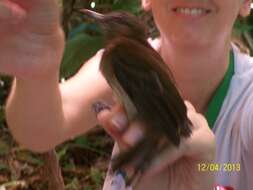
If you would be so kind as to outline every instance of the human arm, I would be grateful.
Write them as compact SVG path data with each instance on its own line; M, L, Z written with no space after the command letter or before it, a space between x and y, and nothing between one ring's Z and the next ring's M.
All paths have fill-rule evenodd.
M93 103L100 99L102 99L111 102L110 90L99 71L98 70L98 65L102 52L100 52L86 63L77 74L64 83L59 85L57 77L52 79L50 78L42 78L39 80L27 80L15 79L12 91L9 97L6 109L8 123L12 133L17 141L22 145L34 151L45 151L52 148L62 142L68 139L73 138L87 131L97 123L94 112L91 108Z
M6 114L9 127L16 140L23 146L32 150L42 152L52 148L62 142L83 133L96 124L95 116L91 109L91 105L97 98L102 99L110 99L108 94L110 90L98 70L98 65L101 52L92 59L73 77L64 84L59 85L59 68L63 52L64 44L64 39L63 32L60 26L59 8L56 0L38 0L16 1L0 1L0 37L1 41L0 48L0 72L10 75L15 76L13 87L6 106Z

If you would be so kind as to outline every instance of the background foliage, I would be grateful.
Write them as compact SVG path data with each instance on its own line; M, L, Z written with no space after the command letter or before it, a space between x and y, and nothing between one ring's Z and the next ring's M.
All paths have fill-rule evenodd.
M97 50L103 47L103 39L99 30L94 23L84 22L83 18L78 14L76 10L83 8L93 9L102 13L119 10L129 11L138 16L149 26L150 36L155 37L159 35L154 25L151 15L143 12L140 8L138 0L59 0L59 3L63 10L62 23L67 39L64 55L61 68L61 77L66 79L72 76L81 66L85 61L95 54ZM105 172L107 167L113 141L98 127L88 134L65 143L57 148L57 156L60 162L66 188L70 190L91 190L100 189L105 176ZM6 125L4 114L4 107L5 101L10 89L11 83L11 78L2 75L0 78L0 190L11 189L32 190L47 189L47 182L43 173L43 158L38 154L34 154L28 151L24 150L15 143L10 134ZM247 48L252 55L253 51L253 44L251 39L253 35L253 17L252 15L245 20L239 18L235 25L234 36L234 41L238 44L247 52Z

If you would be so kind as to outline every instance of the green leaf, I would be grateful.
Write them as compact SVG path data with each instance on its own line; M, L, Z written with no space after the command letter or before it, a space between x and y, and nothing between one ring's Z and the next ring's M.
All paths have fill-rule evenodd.
M80 184L78 178L75 177L70 183L66 185L66 190L78 190L80 188Z
M100 184L101 184L105 176L105 173L96 168L91 168L90 173L91 180L98 186Z
M69 148L69 144L64 144L64 146L60 148L57 152L57 157L59 161L65 156Z
M90 142L89 141L86 137L82 136L81 136L77 138L76 138L74 142L75 145L79 145L80 147L84 147L85 148L89 146L90 146Z
M3 156L8 154L10 150L11 147L4 141L0 139L0 156Z
M17 152L16 155L18 160L24 161L30 164L36 165L40 166L43 165L43 161L35 155L28 151L19 151L21 152Z
M68 163L67 163L62 167L66 170L75 170L76 168L76 164L75 166L74 162L70 162Z
M97 36L93 37L88 35L84 33L80 33L66 43L65 51L64 54L61 66L60 73L61 78L68 78L77 72L84 63L90 58L100 49L103 47L103 39L101 36Z
M9 170L9 169L8 165L4 163L0 163L0 171L3 170Z
M117 1L113 4L112 5L112 10L114 11L121 10L128 11L134 14L138 14L141 10L141 7L139 2L135 0L126 0L122 1Z
M99 137L95 140L97 141L92 141L87 138L83 136L79 136L81 137L76 138L73 143L72 146L76 146L81 148L89 150L101 155L106 155L107 153L99 148L95 146L99 145L97 144L100 139ZM102 139L105 137L100 138Z

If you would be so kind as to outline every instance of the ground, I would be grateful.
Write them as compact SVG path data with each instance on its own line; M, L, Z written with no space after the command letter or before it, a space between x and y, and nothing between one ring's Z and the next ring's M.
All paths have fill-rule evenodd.
M57 158L59 159L66 190L94 190L101 189L107 168L110 157L110 154L113 143L112 139L106 135L104 131L100 128L95 128L95 130L86 135L65 143L56 148L57 152ZM48 185L46 169L48 166L44 164L44 156L47 154L41 155L32 153L24 149L16 144L5 126L0 126L0 190L44 190L48 189Z

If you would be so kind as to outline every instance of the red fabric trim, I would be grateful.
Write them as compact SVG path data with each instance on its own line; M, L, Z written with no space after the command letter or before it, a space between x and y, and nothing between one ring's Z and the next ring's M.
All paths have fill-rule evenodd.
M227 186L222 186L216 185L214 190L234 190L234 188Z

